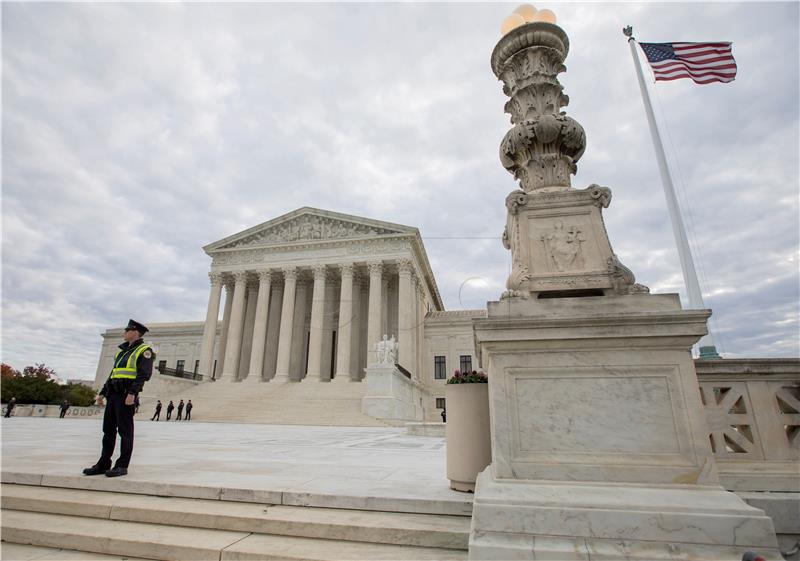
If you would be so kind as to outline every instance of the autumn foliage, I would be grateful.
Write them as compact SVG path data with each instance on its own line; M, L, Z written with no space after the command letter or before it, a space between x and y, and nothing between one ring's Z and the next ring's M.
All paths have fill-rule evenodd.
M0 400L6 404L12 397L16 397L17 404L59 404L65 398L72 406L87 406L93 404L95 397L95 393L93 389L81 384L74 384L60 385L57 381L56 371L43 364L36 364L32 366L26 366L21 373L8 364L2 363L0 367Z

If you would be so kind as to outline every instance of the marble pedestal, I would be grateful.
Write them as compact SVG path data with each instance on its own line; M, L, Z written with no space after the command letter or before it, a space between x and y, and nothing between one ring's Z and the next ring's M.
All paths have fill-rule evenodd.
M362 412L375 418L396 421L423 421L422 399L425 392L422 386L417 381L407 378L392 364L371 364L366 370L365 382L367 386L366 394L362 400Z
M541 299L511 298L489 304L488 318L473 321L480 362L489 374L492 462L477 481L470 541L470 559L740 559L743 551L754 550L768 558L780 559L771 519L719 486L690 348L706 331L707 310L681 310L677 295L631 295Z

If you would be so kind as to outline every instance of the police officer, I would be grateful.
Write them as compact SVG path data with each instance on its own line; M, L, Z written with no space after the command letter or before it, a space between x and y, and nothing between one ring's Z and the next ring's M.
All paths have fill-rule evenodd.
M133 420L135 409L134 403L145 382L151 377L155 354L151 347L143 341L142 337L149 329L135 320L130 319L123 336L125 342L119 346L120 350L116 355L110 376L99 393L97 405L102 405L103 397L107 399L104 415L103 426L102 452L97 464L83 470L84 475L92 475L105 474L108 478L126 475L133 448L134 438L134 424ZM120 455L112 469L112 456L115 447L117 431L119 432L121 443Z

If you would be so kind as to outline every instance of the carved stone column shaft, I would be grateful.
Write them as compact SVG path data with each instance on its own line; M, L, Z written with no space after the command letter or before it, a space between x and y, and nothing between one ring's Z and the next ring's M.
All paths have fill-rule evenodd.
M402 260L398 262L399 272L398 299L398 363L408 370L412 372L415 368L414 354L415 324L415 316L414 289L412 276L414 263L410 260Z
M275 375L273 379L277 382L288 382L291 355L293 324L297 275L296 269L291 268L289 269L284 269L284 286L280 328L276 369Z
M267 323L269 310L269 306L271 282L271 274L269 270L259 271L259 285L256 308L253 335L252 349L248 377L248 381L253 382L261 381L264 362L264 354L266 343Z
M314 268L314 284L312 298L312 304L308 358L308 366L306 376L309 380L322 381L322 356L324 325L326 282L326 266L318 266Z
M244 313L245 295L247 288L247 274L243 271L239 271L234 274L235 283L232 309L224 362L223 371L223 376L231 376L231 381L235 381L237 377L237 373L241 348Z
M220 334L220 344L216 355L217 359L216 370L212 363L212 369L215 379L220 379L223 375L223 368L227 345L227 341L230 324L231 313L233 305L234 284L230 278L223 280L226 294L221 333Z
M207 378L211 378L212 372L212 365L221 298L222 284L222 275L218 273L210 273L209 276L211 284L209 299L201 346L201 356L199 368L199 373Z
M351 354L354 317L353 312L353 296L354 278L353 265L341 265L341 280L339 314L337 349L337 360L334 381L351 381Z
M370 277L369 288L368 319L368 327L367 350L368 356L367 365L376 362L377 358L374 349L375 344L381 340L382 318L382 309L383 305L382 298L382 279L383 265L380 263L372 263L368 264Z

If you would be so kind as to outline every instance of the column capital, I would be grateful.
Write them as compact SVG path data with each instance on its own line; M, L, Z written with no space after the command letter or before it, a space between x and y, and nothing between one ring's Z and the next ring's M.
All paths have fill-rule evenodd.
M231 292L234 288L234 278L229 275L231 274L227 274L223 276L223 280L222 281L227 292Z
M224 281L222 273L216 272L209 272L208 275L211 286L221 286Z
M354 263L342 263L337 265L342 276L354 276L355 268Z
M237 271L232 273L233 279L236 284L246 284L248 279L248 271Z
M296 267L286 267L282 269L282 271L284 277L284 281L297 281L298 271Z
M312 267L313 275L315 281L320 280L325 280L327 275L327 266L323 264L324 265L316 265Z
M378 261L379 262L370 262L366 264L368 268L370 276L378 276L382 274L384 266L382 262Z
M399 274L404 275L411 275L414 271L414 264L413 260L409 259L398 259L397 263Z
M268 269L264 269L262 270L258 270L257 272L258 278L260 282L271 282L272 278L272 271Z

